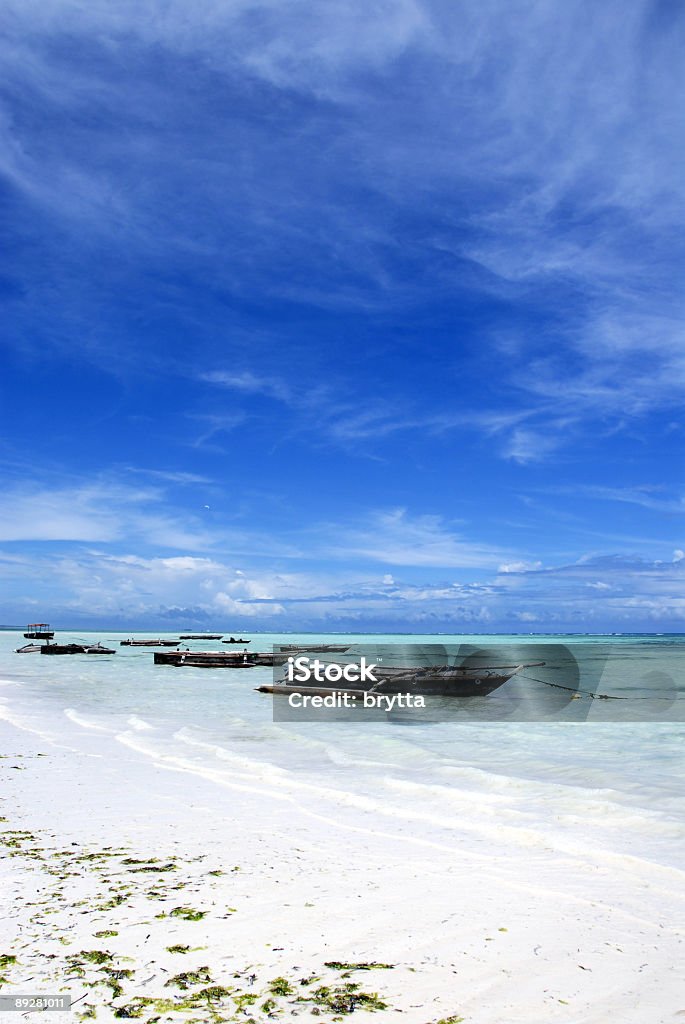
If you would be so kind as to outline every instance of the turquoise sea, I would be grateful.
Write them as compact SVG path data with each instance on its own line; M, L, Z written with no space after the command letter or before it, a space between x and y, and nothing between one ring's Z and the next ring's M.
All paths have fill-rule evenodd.
M127 633L59 633L58 641L98 640L117 649L114 656L65 656L17 655L14 649L26 642L20 632L0 632L0 715L58 745L112 759L150 762L183 773L187 793L194 777L211 781L219 807L233 787L282 794L311 815L354 823L371 820L390 835L407 832L441 842L454 826L467 823L476 840L550 846L596 858L635 857L641 862L681 868L685 836L685 724L676 720L685 698L685 636L409 636L250 634L250 649L269 651L273 643L462 644L465 650L565 648L597 654L589 677L596 691L623 697L639 719L639 700L656 692L663 703L645 720L613 720L617 714L591 711L563 721L490 720L377 715L366 721L274 721L272 699L253 688L272 679L271 669L202 669L155 666L151 649L118 646ZM192 649L220 649L217 641L187 643Z

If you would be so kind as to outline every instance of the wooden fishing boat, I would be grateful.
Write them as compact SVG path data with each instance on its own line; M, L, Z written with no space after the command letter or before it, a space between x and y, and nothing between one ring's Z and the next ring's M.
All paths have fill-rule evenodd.
M286 661L286 656L267 652L255 652L237 651L233 652L221 651L158 651L154 653L154 664L181 667L223 668L264 667L270 667L274 665L284 665Z
M153 656L154 664L179 666L192 663L198 665L212 665L230 667L243 662L245 656L243 652L226 652L222 650L212 651L192 651L187 649L172 651L155 651Z
M305 653L311 652L316 653L345 653L349 650L349 646L317 644L307 645L296 645L279 645L278 648L281 652L296 653L296 652Z
M180 644L181 640L159 639L144 639L140 640L128 639L120 642L120 646L147 647L176 647Z
M536 667L545 663L480 666L399 666L373 669L376 681L371 687L351 684L326 686L315 680L311 683L290 683L284 678L272 684L256 687L258 692L285 695L299 693L323 696L348 693L357 696L364 693L406 694L428 696L471 697L489 695L525 668Z
M48 642L39 648L41 654L53 655L94 654L105 654L110 655L116 653L114 649L107 648L102 643L98 642L94 644L78 643L73 643L61 644Z
M256 663L243 654L230 655L225 652L205 652L179 651L172 654L161 652L155 652L154 659L154 664L169 664L178 667L228 668L252 668Z
M62 655L81 654L87 652L87 646L82 644L74 643L63 644L51 643L47 643L41 647L41 654L46 655Z

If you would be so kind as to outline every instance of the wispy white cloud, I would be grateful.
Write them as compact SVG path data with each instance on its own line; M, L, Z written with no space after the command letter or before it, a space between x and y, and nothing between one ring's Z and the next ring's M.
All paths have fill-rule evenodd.
M186 471L179 471L163 470L131 466L125 466L127 472L145 476L161 481L168 484L177 484L183 486L208 485L212 483L212 478L195 473Z
M558 427L556 422L546 424L545 429L541 425L538 429L518 428L514 429L504 441L502 447L502 451L505 456L521 464L544 461L561 447L566 439L563 433L554 431L550 426Z
M5 491L0 502L0 539L4 541L28 540L49 541L77 541L81 542L112 541L126 535L126 524L137 519L140 509L147 508L159 500L159 492L151 488L140 488L92 483L85 483L70 487L48 489L37 486L20 486Z
M507 563L504 563L498 566L498 573L516 573L534 571L542 568L542 563L540 560L531 562L519 561Z
M65 542L80 546L96 543L110 545L110 559L118 559L121 545L134 541L148 552L172 551L162 556L158 567L172 567L179 572L188 567L206 569L217 552L249 552L251 557L268 557L274 560L371 562L394 566L485 569L499 564L507 551L468 539L465 525L460 529L436 515L416 515L403 508L390 510L362 508L335 521L301 524L297 511L282 516L276 536L253 524L252 514L230 487L211 485L211 504L204 502L206 491L202 490L193 506L173 500L170 492L180 483L193 489L209 487L188 474L160 471L154 486L132 486L122 475L104 474L93 480L53 475L53 480L20 482L7 486L0 497L0 541L22 543ZM136 557L128 554L126 564L133 565ZM258 598L269 596L255 591L251 596Z
M189 443L191 448L202 449L221 453L225 452L225 436L230 434L241 425L245 423L246 415L243 411L237 410L227 413L197 413L189 414L188 418L203 425L201 433L193 438ZM223 443L219 443L220 438Z
M191 509L173 504L163 487L133 487L114 476L103 476L93 482L73 478L58 484L23 483L7 487L0 497L0 542L68 542L79 545L97 543L115 546L134 542L147 551L169 549L177 552L248 551L273 557L287 557L297 554L296 548L257 529L249 529L235 524L235 505L226 504L227 499L223 496L221 519L206 518L212 508L198 502Z
M213 370L199 374L199 379L208 383L218 385L229 390L247 394L261 394L287 402L292 401L292 394L290 386L284 381L274 377L261 377L248 370L236 372L221 370Z
M430 515L411 516L406 509L372 512L362 521L348 525L328 524L325 531L329 539L323 546L330 558L358 558L395 566L404 566L452 568L479 568L492 567L501 562L504 551L478 542L471 542L461 536L438 516Z
M366 450L373 449L373 443L398 434L421 434L428 437L438 437L459 431L496 438L504 446L506 455L522 462L542 459L551 446L557 447L560 441L536 435L518 425L535 414L532 410L466 408L424 409L414 395L391 397L367 394L363 385L355 396L356 384L337 371L334 377L314 386L287 382L282 378L256 375L250 371L230 371L218 369L198 375L201 381L233 393L275 399L288 407L288 431L292 434L304 434L315 444L328 443L352 450L360 442L370 442ZM226 413L227 429L240 424L243 413ZM206 416L209 423L216 422L222 430L223 416Z
M634 505L651 510L671 514L682 514L685 510L685 496L674 496L668 493L669 489L665 485L635 484L629 487L613 487L598 485L590 485L579 483L572 488L548 487L548 491L560 494L573 494L582 497L599 500Z

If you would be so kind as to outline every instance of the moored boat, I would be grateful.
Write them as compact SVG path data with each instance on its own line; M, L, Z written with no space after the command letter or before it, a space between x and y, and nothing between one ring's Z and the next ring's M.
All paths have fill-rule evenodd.
M306 653L310 652L315 653L346 653L349 649L349 645L344 646L338 645L317 644L307 645L300 645L292 644L290 645L278 645L278 649L282 652L295 653L295 652Z
M254 667L256 663L248 659L246 655L228 660L223 656L223 652L214 653L210 652L196 652L186 651L184 652L175 652L176 656L171 660L167 660L163 654L155 654L155 663L171 664L178 667L225 668L241 669Z
M226 651L158 651L154 653L154 665L171 665L179 667L228 668L237 668L261 666L266 667L285 664L286 656L268 652Z
M74 643L63 644L51 643L47 643L41 647L41 654L48 655L67 655L85 653L87 652L87 646L82 644Z
M180 644L181 640L159 639L144 639L140 640L128 639L120 642L120 646L131 646L154 647L176 647Z
M284 677L273 684L256 687L258 692L285 695L301 692L307 694L325 695L350 693L357 696L363 693L388 694L406 694L427 696L472 697L489 695L525 668L535 667L545 663L535 664L466 666L397 666L381 668L374 666L375 682L370 686L356 685L352 683L341 685L325 685L325 679L302 683L290 682Z
M94 644L78 643L73 642L64 644L54 643L49 642L39 647L40 654L53 655L94 654L116 654L115 650L105 647L100 641Z

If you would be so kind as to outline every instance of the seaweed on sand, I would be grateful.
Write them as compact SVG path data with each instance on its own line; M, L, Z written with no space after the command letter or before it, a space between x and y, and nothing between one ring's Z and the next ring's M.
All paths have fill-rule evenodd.
M107 951L99 950L93 950L87 951L83 950L68 957L67 960L79 965L83 962L99 965L111 962L113 959L113 955Z
M269 991L272 995L283 996L294 994L295 990L287 979L279 976L271 981L269 984Z
M180 973L172 977L165 983L165 987L175 986L185 991L193 985L212 981L208 966L205 965L198 968L197 970Z
M175 908L171 911L169 916L180 918L187 921L198 921L203 919L207 913L206 911L200 911L188 906L181 906Z
M332 961L325 962L325 966L335 970L348 972L358 970L394 969L395 965L381 962L347 962Z
M321 986L307 996L300 996L296 1001L302 1003L313 1003L316 1008L323 1009L338 1014L349 1014L358 1009L372 1011L388 1009L388 1004L382 1001L376 993L368 993L360 991L358 984L349 982L339 986Z

